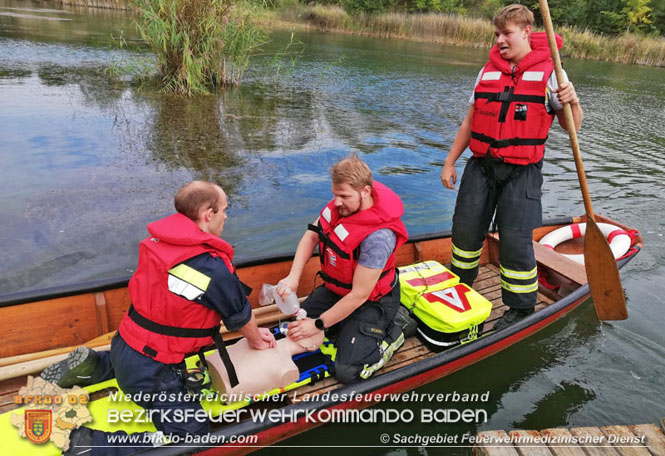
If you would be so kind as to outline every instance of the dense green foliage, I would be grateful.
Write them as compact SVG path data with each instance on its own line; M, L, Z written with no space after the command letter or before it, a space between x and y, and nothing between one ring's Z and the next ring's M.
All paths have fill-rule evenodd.
M235 85L239 84L252 54L266 39L264 32L252 21L248 10L239 11L234 6L234 0L132 0L141 14L137 24L138 31L143 39L156 55L159 74L165 90L187 93L205 93L224 85Z
M617 34L629 32L650 35L665 35L665 0L549 0L550 11L555 25L564 26L606 34ZM371 14L390 12L412 12L419 13L436 12L457 14L461 16L479 17L489 19L503 6L513 3L523 3L534 11L539 23L538 0L332 0L319 0L318 3L329 5L339 5L352 14L360 12ZM311 3L307 0L300 0L304 3ZM278 4L280 0L271 0Z

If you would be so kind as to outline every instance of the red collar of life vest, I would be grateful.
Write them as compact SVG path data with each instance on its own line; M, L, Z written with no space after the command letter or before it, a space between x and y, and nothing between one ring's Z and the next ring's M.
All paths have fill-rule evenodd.
M156 221L148 225L147 230L151 234L152 238L176 246L189 247L201 246L203 251L208 250L211 255L222 258L231 273L234 273L233 259L234 251L231 245L219 237L201 230L197 224L183 214L177 213ZM171 260L177 263L171 263L172 266L189 258L179 259ZM167 259L167 263L172 262Z
M393 228L387 225L394 224L397 220L402 226L401 217L404 212L404 206L398 195L382 183L374 181L372 189L373 206L367 209L358 211L348 217L341 217L332 200L325 206L320 215L321 225L325 232L329 231L334 234L336 239L349 248L354 249L369 234L381 228Z
M358 263L357 249L362 241L370 234L380 229L390 229L397 235L395 248L385 265L383 272L369 297L369 301L374 301L387 294L392 290L395 279L395 252L409 237L401 218L404 212L404 207L400 197L383 184L375 181L372 188L373 206L346 217L341 217L334 205L334 200L328 203L321 212L319 220L320 227L309 227L319 233L319 244L321 264L321 275L328 289L341 296L348 294L352 287L353 276Z
M530 42L531 52L521 59L513 68L510 62L501 56L497 45L494 45L489 52L489 61L499 70L503 73L511 76L515 78L534 65L547 60L551 60L550 50L546 34L543 32L532 32L530 38ZM557 44L557 48L561 49L563 45L563 38L559 35L555 33L555 39Z

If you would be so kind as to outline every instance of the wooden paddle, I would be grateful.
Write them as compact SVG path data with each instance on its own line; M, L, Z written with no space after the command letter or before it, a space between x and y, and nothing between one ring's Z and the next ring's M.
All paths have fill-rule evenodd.
M599 320L622 320L628 318L625 299L622 288L618 268L612 252L604 236L595 222L580 150L572 113L571 106L567 102L563 107L565 119L573 152L579 181L583 197L586 214L586 229L584 245L584 254L585 268L593 302ZM563 72L560 59L547 0L539 0L541 12L554 64L558 85L564 84Z

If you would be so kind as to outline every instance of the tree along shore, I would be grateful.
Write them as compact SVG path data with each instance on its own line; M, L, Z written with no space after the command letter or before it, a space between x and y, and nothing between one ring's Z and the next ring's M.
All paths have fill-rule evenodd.
M327 32L346 33L357 35L431 42L451 45L489 48L493 44L494 30L490 20L473 17L438 13L405 13L389 12L377 14L368 14L361 12L350 14L339 6L320 5L311 3L307 5L291 0L287 0L275 7L256 7L256 2L250 5L259 23L267 27L314 29ZM563 56L576 58L654 66L665 66L665 38L656 36L646 36L633 33L625 33L617 35L605 35L555 24L555 29L564 39ZM68 5L118 9L130 9L131 0L54 0L55 2ZM237 8L244 8L245 4L238 1Z

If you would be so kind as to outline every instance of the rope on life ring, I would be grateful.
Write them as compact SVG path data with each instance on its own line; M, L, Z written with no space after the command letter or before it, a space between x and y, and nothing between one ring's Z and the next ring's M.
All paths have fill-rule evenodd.
M605 223L596 223L607 240L613 253L615 260L627 253L632 243L632 236L626 231L616 226ZM548 248L553 249L559 244L570 239L580 238L584 236L586 229L586 223L576 223L556 229L545 236L538 242ZM581 264L584 264L584 254L561 254Z

